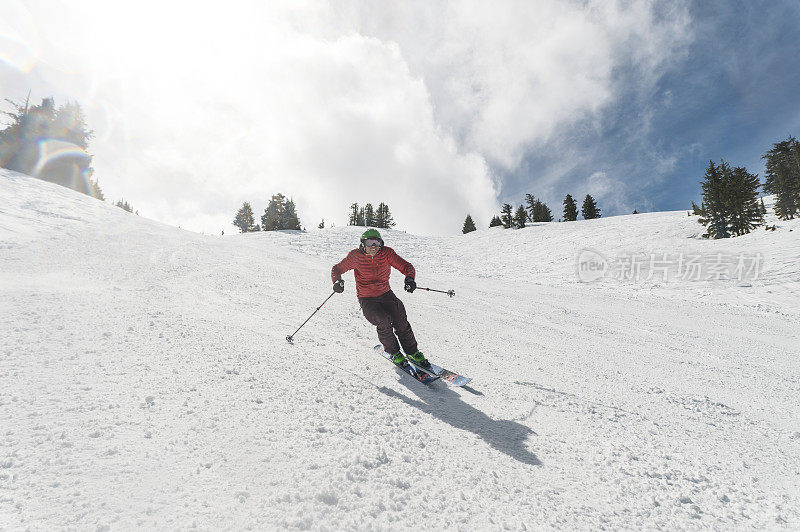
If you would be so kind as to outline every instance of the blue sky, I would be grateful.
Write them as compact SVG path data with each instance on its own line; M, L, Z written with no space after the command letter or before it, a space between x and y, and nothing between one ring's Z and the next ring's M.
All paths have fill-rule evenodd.
M603 113L604 126L599 129L573 128L569 143L579 146L578 151L589 153L570 172L564 172L556 185L543 188L553 210L560 212L560 199L566 191L581 199L586 193L586 175L601 171L622 184L626 193L617 204L601 205L608 214L628 213L635 208L641 211L686 209L692 200L699 200L699 183L709 160L724 159L734 164L746 166L752 172L763 175L762 155L771 145L791 135L800 136L800 2L792 0L773 1L698 1L689 5L692 39L682 59L665 72L649 93L626 92ZM559 166L560 153L550 154L546 150L530 152L521 170L505 173L506 186L503 201L518 202L522 191L537 194L537 173ZM658 171L651 172L661 158L675 161ZM642 115L649 115L649 126L643 126Z
M35 103L47 96L80 102L96 135L90 146L96 175L109 200L126 199L144 216L205 233L230 232L234 212L247 200L259 214L277 191L295 199L304 226L346 223L350 203L388 202L399 228L421 234L458 232L468 212L482 229L506 201L518 205L528 192L546 201L558 219L567 192L579 200L591 192L606 215L687 208L699 195L699 183L709 159L723 159L762 174L761 155L775 142L800 133L800 3L796 0L753 1L637 0L479 0L376 2L361 0L291 3L232 0L224 6L194 2L189 12L181 2L81 0L4 1L0 5L0 97L21 101L30 92Z

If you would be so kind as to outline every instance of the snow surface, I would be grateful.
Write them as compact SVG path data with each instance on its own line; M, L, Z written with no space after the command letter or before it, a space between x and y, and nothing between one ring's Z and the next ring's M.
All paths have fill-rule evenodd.
M778 228L722 241L700 240L701 226L683 210L433 238L386 230L385 241L416 266L419 286L456 290L456 298L418 291L407 295L396 271L392 282L404 302L422 349L436 362L473 378L470 388L454 389L440 382L427 389L371 352L377 335L360 313L350 272L344 294L333 297L289 344L284 339L331 293L330 267L356 245L360 229L346 227L312 231L204 236L148 220L52 184L1 170L0 195L0 529L254 528L323 529L799 529L800 521L800 221L777 222ZM579 282L575 258L585 246L611 257L625 252L762 253L764 271L753 281Z

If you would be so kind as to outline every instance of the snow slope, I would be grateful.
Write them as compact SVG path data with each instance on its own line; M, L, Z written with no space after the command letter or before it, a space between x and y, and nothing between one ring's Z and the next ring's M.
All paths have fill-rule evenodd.
M456 290L456 297L401 290L402 278L395 271L392 282L405 304L422 349L436 362L474 377L471 388L423 387L371 352L376 334L360 313L350 272L345 293L332 298L289 345L284 339L329 295L331 265L357 244L358 228L208 237L156 223L43 181L0 170L0 529L111 528L464 529L798 529L800 520L800 223L778 222L778 228L723 241L702 241L696 219L683 212L665 212L436 238L386 231L385 241L417 267L419 285ZM656 280L579 282L575 258L586 246L610 258L626 253L763 254L763 269L757 279L743 281Z

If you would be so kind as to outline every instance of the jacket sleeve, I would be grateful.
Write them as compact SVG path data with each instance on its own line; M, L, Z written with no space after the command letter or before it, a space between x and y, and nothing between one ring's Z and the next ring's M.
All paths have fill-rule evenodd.
M388 250L388 258L390 265L408 277L415 278L415 270L413 265L401 258L393 249L389 248Z
M350 270L352 270L355 266L355 262L352 250L342 261L335 265L333 267L331 271L331 278L334 283L342 278L342 274Z

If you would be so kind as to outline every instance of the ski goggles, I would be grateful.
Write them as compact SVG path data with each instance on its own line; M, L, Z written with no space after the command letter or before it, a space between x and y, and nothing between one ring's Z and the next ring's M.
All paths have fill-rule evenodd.
M365 247L380 247L381 243L380 239L369 238L363 241Z

